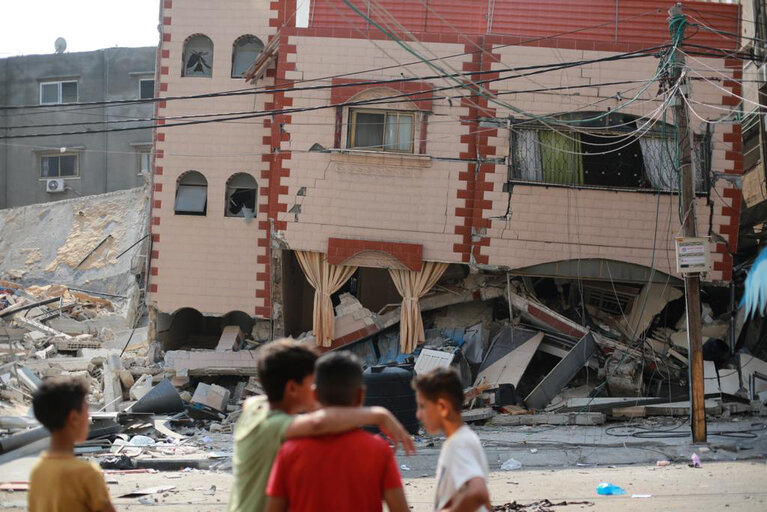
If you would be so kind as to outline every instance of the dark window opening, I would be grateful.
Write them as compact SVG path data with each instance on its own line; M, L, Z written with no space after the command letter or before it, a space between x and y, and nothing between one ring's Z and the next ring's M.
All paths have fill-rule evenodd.
M256 217L256 200L258 188L257 182L251 175L244 173L237 173L231 177L227 183L226 194L226 205L225 216L230 217L243 217L249 219Z
M141 79L140 82L140 99L150 99L154 98L154 79Z

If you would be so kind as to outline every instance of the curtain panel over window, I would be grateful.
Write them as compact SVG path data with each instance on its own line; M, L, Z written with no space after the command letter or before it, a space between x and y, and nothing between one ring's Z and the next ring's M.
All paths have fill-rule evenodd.
M294 251L306 278L315 290L313 313L313 332L317 345L325 347L331 346L334 336L334 312L330 296L339 289L352 275L358 267L352 266L334 265L329 263L326 254L306 251Z
M418 344L425 342L425 336L419 301L441 278L448 266L446 263L424 262L421 271L403 270L388 270L398 291L402 297L400 329L400 342L402 354L411 354Z

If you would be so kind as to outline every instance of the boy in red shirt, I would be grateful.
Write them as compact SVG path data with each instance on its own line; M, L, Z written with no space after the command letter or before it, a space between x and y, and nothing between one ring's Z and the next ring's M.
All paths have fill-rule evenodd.
M382 511L382 500L386 502L390 512L408 512L408 508L392 449L384 440L361 430L357 429L344 433L317 437L288 440L282 446L273 465L267 487L267 512L309 512ZM353 354L346 352L330 352L319 358L315 367L315 393L317 401L324 407L337 406L362 406L365 391L360 362Z

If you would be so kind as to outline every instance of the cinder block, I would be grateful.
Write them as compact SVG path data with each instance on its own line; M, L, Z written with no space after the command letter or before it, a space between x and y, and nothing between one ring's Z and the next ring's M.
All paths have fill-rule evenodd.
M229 390L220 386L214 384L210 385L204 383L200 383L197 388L192 398L192 402L202 404L217 410L222 411L226 411L226 406L229 400L230 394Z

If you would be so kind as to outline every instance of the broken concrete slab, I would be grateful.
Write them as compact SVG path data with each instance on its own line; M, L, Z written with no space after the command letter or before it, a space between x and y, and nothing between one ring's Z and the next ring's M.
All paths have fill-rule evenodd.
M482 363L475 381L475 385L488 384L492 387L497 387L501 384L509 384L517 386L544 337L542 332L510 326L506 326L501 331L492 341L487 354Z
M597 346L590 331L578 342L568 354L559 362L524 400L529 409L544 409L558 393L566 386L597 350Z
M199 383L190 402L204 405L219 411L225 412L230 396L229 390L215 384L210 385L205 383Z
M652 283L645 285L634 300L634 304L624 321L621 317L621 326L623 331L627 333L632 341L645 332L649 327L654 317L662 311L669 302L679 299L682 295L681 291L669 285L656 283Z
M199 351L179 351L167 351L164 358L166 371L181 377L194 376L235 375L242 376L256 376L255 351L248 350L233 352Z
M33 393L37 391L42 384L42 380L32 371L26 367L21 367L17 369L17 377L20 383L26 388Z
M462 419L466 422L484 421L494 417L498 414L492 408L488 407L473 409L469 410L465 410L461 412Z
M690 413L690 405L689 401L682 401L670 403L649 405L645 406L647 416L688 416ZM705 411L707 415L720 415L722 411L721 401L714 399L705 399Z
M591 426L604 424L606 417L604 413L596 412L589 412L587 413L553 413L531 414L518 414L512 415L506 414L498 415L489 420L489 424L494 426L551 425L574 425Z
M110 354L107 358L104 365L102 374L103 376L103 389L104 405L103 410L107 412L119 412L122 399L122 390L120 378L120 373L122 366L120 358L118 354Z
M238 325L227 325L223 330L220 338L218 344L215 349L217 351L234 351L238 350L243 339L243 335L242 331Z
M129 395L130 399L137 401L144 397L153 387L152 380L152 375L145 374L139 377L130 388Z

